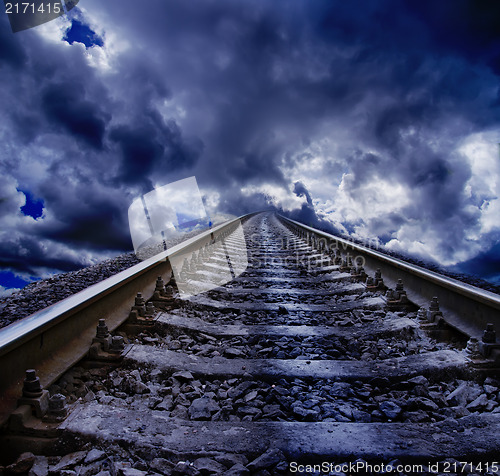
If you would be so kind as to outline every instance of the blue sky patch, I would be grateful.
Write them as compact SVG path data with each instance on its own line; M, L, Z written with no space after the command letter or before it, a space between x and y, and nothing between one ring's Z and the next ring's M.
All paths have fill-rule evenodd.
M7 289L16 288L22 288L31 282L20 277L9 271L0 271L0 285Z
M87 48L94 46L102 47L104 44L102 38L97 35L89 26L73 18L71 26L67 31L63 39L71 45L75 42L83 43Z
M26 203L21 209L22 213L27 216L32 216L35 220L43 215L44 203L43 199L35 199L32 192L19 189L17 190L20 191L26 196Z

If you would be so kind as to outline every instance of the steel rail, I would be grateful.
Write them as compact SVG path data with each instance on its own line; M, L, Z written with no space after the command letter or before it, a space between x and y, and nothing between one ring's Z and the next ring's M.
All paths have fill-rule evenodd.
M147 299L152 296L158 275L167 283L173 273L169 259L187 252L191 249L197 249L209 243L233 225L253 215L248 214L221 224L127 269L8 326L0 329L0 425L4 424L15 407L22 393L23 380L27 369L35 369L43 387L47 387L54 382L69 368L84 357L88 352L96 332L96 327L100 318L105 318L108 329L113 331L127 320L136 295L140 292Z
M394 287L398 279L402 279L409 299L419 306L427 308L432 297L438 297L440 308L443 314L443 319L451 326L471 337L481 338L482 334L488 323L492 323L498 335L500 331L500 296L490 292L393 257L326 232L321 231L286 217L279 215L281 219L326 240L330 249L338 248L342 251L353 251L351 257L354 261L359 255L363 259L365 269L374 272L378 267L381 271L385 284Z
M84 290L12 324L0 330L0 426L4 423L20 398L25 369L35 368L44 388L56 381L64 372L87 354L100 318L105 318L109 330L113 331L127 320L135 296L139 291L148 299L153 293L157 277L161 275L166 283L171 278L172 270L169 259L205 245L236 223L255 214L251 213L217 226ZM496 331L500 333L500 296L392 257L328 233L313 228L280 215L281 219L321 238L345 251L350 249L363 259L367 270L381 269L385 283L394 286L399 278L403 279L408 298L419 306L427 306L432 297L437 296L445 319L450 325L471 336L480 337L487 323L493 323Z

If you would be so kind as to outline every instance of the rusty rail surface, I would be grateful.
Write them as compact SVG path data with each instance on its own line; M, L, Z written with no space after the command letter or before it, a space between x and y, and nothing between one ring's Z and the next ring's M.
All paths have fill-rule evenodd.
M419 306L427 308L432 298L437 296L444 321L451 326L471 337L480 339L487 325L491 322L498 335L500 331L500 296L490 292L406 262L336 236L313 228L280 215L282 221L313 235L324 241L325 245L331 251L338 249L345 254L349 253L354 262L359 257L365 269L373 272L380 268L385 285L394 288L398 279L402 279L408 297L411 301Z
M173 273L169 259L205 245L216 239L232 226L254 214L248 214L219 225L106 279L10 325L0 330L0 425L4 424L21 396L26 369L35 369L43 387L47 387L57 380L63 373L86 355L92 342L100 318L105 318L107 327L111 331L123 324L127 319L137 293L141 293L148 299L153 293L156 281L160 275L167 283Z

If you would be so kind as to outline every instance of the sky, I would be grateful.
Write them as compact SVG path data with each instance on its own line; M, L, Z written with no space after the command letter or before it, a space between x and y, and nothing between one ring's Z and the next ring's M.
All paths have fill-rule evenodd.
M164 0L82 0L67 15L31 29L13 33L6 14L0 15L0 295L6 295L36 279L86 266L133 249L127 218L128 207L138 197L168 183L195 175L208 212L218 211L235 215L272 208L289 216L381 247L500 283L500 3L496 0L389 0L350 2L331 0L191 0L187 2Z

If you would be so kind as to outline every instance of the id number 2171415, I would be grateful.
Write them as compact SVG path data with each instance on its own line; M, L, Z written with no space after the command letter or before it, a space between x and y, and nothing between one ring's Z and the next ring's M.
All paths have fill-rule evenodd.
M62 11L60 2L48 3L42 3L18 2L13 3L6 3L6 14L33 14L37 13L48 14L58 14Z

